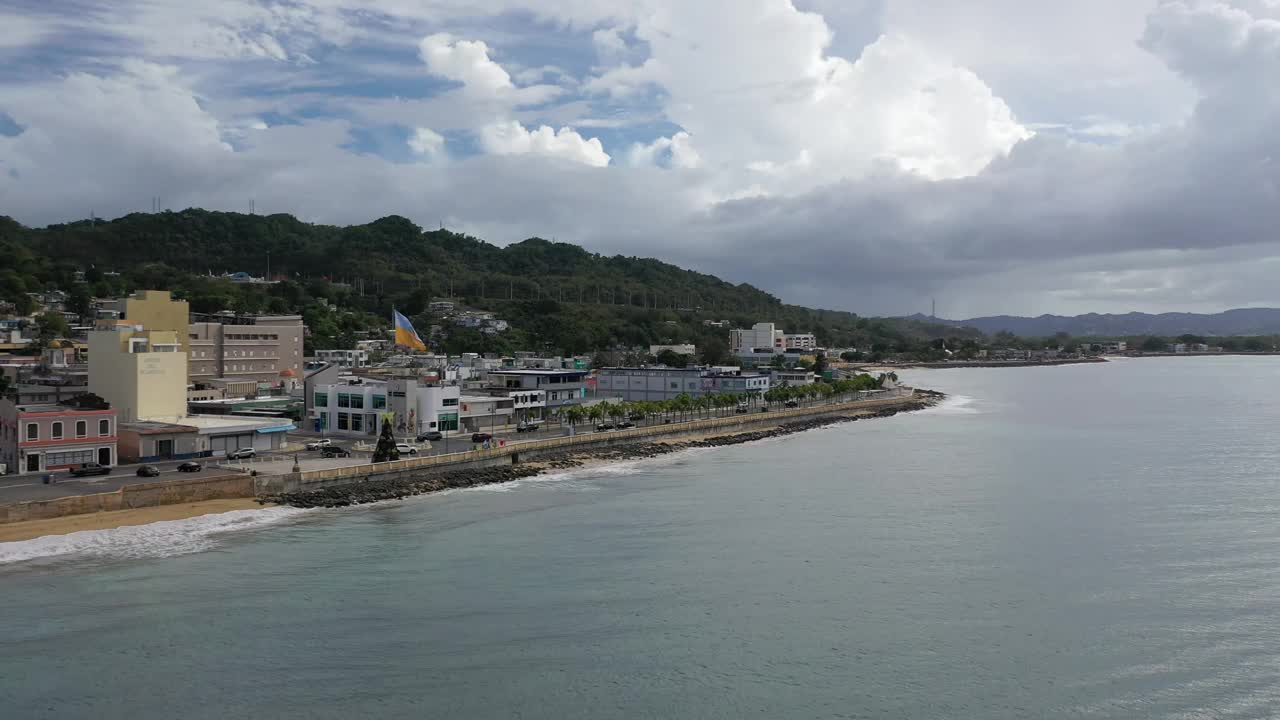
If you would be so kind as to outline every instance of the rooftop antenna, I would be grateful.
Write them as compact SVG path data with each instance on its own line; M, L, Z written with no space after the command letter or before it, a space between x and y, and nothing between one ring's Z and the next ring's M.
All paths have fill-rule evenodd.
M936 298L931 298L931 318L935 320L937 319L936 312Z

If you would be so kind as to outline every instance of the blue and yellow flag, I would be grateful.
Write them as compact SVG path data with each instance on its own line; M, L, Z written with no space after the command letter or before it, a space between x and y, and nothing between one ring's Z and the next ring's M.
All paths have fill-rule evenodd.
M395 345L411 348L426 352L427 348L407 317L393 309L393 319L395 330Z

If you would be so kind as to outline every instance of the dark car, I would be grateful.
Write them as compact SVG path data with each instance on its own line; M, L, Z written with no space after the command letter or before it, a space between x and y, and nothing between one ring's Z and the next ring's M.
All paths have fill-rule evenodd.
M540 428L540 424L536 422L523 422L517 425L517 433L537 432Z
M596 431L598 432L609 431L614 429L614 425L610 423L603 423L596 426Z
M789 408L795 408L799 406L798 402L794 400L789 400L785 402L785 406Z
M136 475L140 477L157 477L161 474L159 468L153 465L140 465L136 471Z
M321 448L321 458L350 457L351 455L350 451L345 448L335 445L331 445Z
M482 443L491 440L493 436L489 433L477 432L471 436L471 441L474 443Z
M199 472L204 468L200 462L188 461L178 465L176 469L181 472Z
M79 477L97 475L105 475L111 473L111 468L97 463L85 463L70 469L71 476Z
M635 423L628 421L622 421L615 426L619 429L629 429L635 427Z
M437 431L428 431L421 434L415 438L415 442L430 442L442 440L443 436L441 432Z

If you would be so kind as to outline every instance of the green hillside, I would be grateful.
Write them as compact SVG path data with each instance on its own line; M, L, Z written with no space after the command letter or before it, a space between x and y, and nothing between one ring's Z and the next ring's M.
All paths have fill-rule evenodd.
M72 288L76 270L86 271L88 293L98 297L122 294L137 288L169 289L191 302L193 311L300 312L306 316L315 348L349 345L362 332L385 327L393 305L412 317L424 336L433 319L425 314L430 300L448 298L464 306L493 311L512 323L512 330L492 338L452 327L440 343L446 351L527 349L571 353L663 343L693 342L717 355L725 347L726 329L705 327L703 320L728 320L734 328L771 320L789 332L813 331L826 346L902 351L921 346L932 337L976 337L976 332L913 320L867 319L851 313L792 306L753 286L729 282L652 259L593 254L578 246L533 238L504 248L446 230L424 230L403 217L389 216L364 225L341 227L305 223L289 215L261 216L190 209L179 212L137 213L108 221L83 221L32 229L0 216L0 253L14 260L0 271L0 298L22 305L29 291ZM271 286L239 285L209 276L241 271L284 280Z

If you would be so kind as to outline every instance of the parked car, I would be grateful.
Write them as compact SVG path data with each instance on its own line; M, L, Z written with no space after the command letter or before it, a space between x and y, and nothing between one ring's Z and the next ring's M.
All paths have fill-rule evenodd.
M395 446L401 455L415 455L418 453L418 449L407 443L399 443Z
M749 412L748 406L744 405L737 405L735 412L739 414L744 414Z
M232 460L249 459L256 457L256 450L253 448L241 448L227 454L227 458Z
M614 429L614 425L610 423L603 423L596 426L596 431L598 432L609 431Z
M181 472L200 472L203 468L201 463L193 461L187 461L178 465L176 469Z
M523 422L517 425L517 432L519 433L534 432L540 429L540 424L536 422Z
M795 408L799 406L798 401L794 400L789 400L785 402L785 406L789 408Z
M306 450L317 450L321 448L332 444L332 440L327 438L307 442L304 446Z
M159 468L153 465L140 465L136 471L136 475L140 477L157 477L161 474Z
M430 442L438 441L443 439L443 434L438 431L428 431L421 434L415 438L415 441L420 443L425 441Z
M330 445L321 449L321 455L323 458L346 457L350 457L351 455L350 451L340 446L334 445Z
M628 421L623 421L616 424L617 429L627 429L635 427L635 423Z
M97 463L85 463L70 469L70 475L77 477L100 475L110 474L111 468Z
M637 422L641 421L645 419L645 415L642 413L633 413L628 416L629 421Z
M472 443L482 443L493 439L493 436L489 433L479 432L475 432L471 437Z

